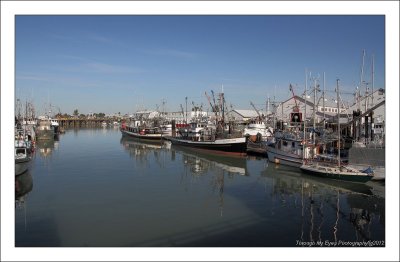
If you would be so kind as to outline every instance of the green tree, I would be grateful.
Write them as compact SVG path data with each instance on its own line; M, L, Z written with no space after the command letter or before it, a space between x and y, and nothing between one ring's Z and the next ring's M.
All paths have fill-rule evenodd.
M73 113L74 116L78 116L79 114L78 109L75 109Z

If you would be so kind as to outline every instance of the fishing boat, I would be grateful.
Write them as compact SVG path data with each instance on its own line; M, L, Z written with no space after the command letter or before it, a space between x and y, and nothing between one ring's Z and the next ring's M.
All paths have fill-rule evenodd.
M172 124L168 123L167 123L165 124L164 124L160 126L163 133L165 135L171 136L172 134Z
M246 154L246 137L240 138L217 139L213 140L205 141L199 140L201 141L195 141L186 139L170 137L169 139L173 145L177 145L191 147L196 149L213 150L230 153L241 153Z
M252 137L254 137L260 134L262 138L262 140L267 140L271 137L273 136L273 131L272 127L267 127L265 123L262 121L252 121L244 130L243 132L244 136L248 135Z
M172 145L177 145L189 147L196 149L209 150L224 152L229 153L236 153L245 154L247 146L247 137L236 137L230 134L217 132L217 130L212 127L208 127L205 123L196 123L194 122L190 124L190 128L187 128L179 130L180 137L169 137L166 139L171 141Z
M121 131L122 135L127 136L134 138L146 140L152 140L161 141L163 137L163 133L162 132L159 128L155 127L149 127L137 126L131 127L133 126L128 126L124 123L122 123L121 127Z
M303 138L302 133L298 132L294 132L286 131L288 132L277 131L274 136L274 141L267 144L266 149L269 161L278 164L282 164L291 166L296 167L300 167L303 163L303 159L304 157L308 158L317 153L316 151L317 149L312 144L308 144Z
M274 136L272 140L267 143L266 149L269 161L277 164L281 164L296 167L300 167L303 163L303 158L313 158L317 153L317 147L313 144L307 141L306 137L311 134L306 128L306 120L301 111L295 95L291 83L289 89L292 93L292 97L294 100L295 104L289 117L290 121L286 126L282 123L278 125L280 130L274 132ZM304 103L305 108L307 107L306 100ZM306 116L306 108L304 114Z
M39 125L36 129L36 139L39 140L47 140L54 139L54 136L55 134L53 126L51 125L51 121L48 119L43 119L39 121Z
M15 147L15 176L20 175L27 171L30 165L31 159L31 155L30 155L26 146L18 145L16 146Z
M338 130L338 148L337 163L332 164L328 164L325 162L320 162L310 161L309 163L305 157L304 164L300 168L302 172L312 175L322 177L333 179L340 180L365 183L373 178L373 173L367 172L362 172L357 169L347 166L342 165L340 157L340 143L341 139L340 134L340 119L339 115L340 109L339 102L337 106L338 108L337 122ZM339 80L337 80L337 89L336 87L337 95L337 101L339 101Z
M57 119L54 119L50 118L50 123L52 128L53 128L55 136L56 135L60 133L60 128L59 123Z
M189 148L200 150L211 150L215 152L241 154L246 154L247 142L247 137L243 136L242 132L236 132L231 120L227 125L225 121L226 104L222 86L222 92L218 94L218 102L217 104L213 98L214 103L211 102L211 98L205 93L212 109L214 110L215 116L213 121L209 121L201 117L196 119L192 119L188 127L185 127L178 130L178 136L166 138L171 141L172 145L176 145L185 146ZM214 99L214 93L212 90L213 97Z

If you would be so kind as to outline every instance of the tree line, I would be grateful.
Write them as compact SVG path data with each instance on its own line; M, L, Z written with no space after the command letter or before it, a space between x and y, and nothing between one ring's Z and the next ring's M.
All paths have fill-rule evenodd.
M59 118L94 118L103 118L105 117L105 113L96 113L86 114L79 113L78 109L75 109L72 115L65 113L64 114L60 113L56 114L56 117Z

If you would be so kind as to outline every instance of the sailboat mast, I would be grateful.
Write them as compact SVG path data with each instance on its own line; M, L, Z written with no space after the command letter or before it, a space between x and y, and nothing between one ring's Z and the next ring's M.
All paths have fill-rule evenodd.
M224 85L222 85L222 87L221 92L222 90L221 97L222 101L221 102L222 106L221 110L222 108L221 112L222 110L222 125L224 128L225 122L225 104L224 89Z
M360 86L358 90L358 99L359 105L358 103L359 108L358 108L360 112L361 103L360 96L362 95L360 95L363 82L364 66L365 50L364 48L363 52L362 61L361 73L360 78Z
M304 97L304 101L305 107L303 121L303 161L305 158L305 152L306 134L306 119L307 105L306 101L307 97L307 69L305 69L305 84Z
M374 54L372 54L372 80L371 78L372 84L372 93L371 91L372 97L372 106L374 106L374 93L373 95L374 91Z
M323 74L323 126L324 124L323 128L325 128L325 71Z
M339 79L337 79L337 89L336 87L337 95L337 108L338 112L337 116L338 134L338 167L340 168L341 163L340 156L340 112L339 95Z
M316 99L317 85L317 81L318 80L314 79L314 98L312 99L314 99L313 103L314 101L313 112L313 142L315 145L315 137L316 121Z

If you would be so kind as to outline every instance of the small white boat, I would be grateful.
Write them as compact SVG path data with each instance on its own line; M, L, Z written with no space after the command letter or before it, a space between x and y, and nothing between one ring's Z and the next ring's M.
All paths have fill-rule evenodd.
M17 146L19 147L15 147L15 176L20 175L27 171L30 165L31 159L31 157L28 151L27 147L23 147Z
M329 166L325 164L313 163L309 164L303 164L300 168L303 172L311 175L328 178L337 180L341 180L355 182L359 182L363 183L367 182L373 178L373 174L369 173L365 173L353 168L346 166Z

